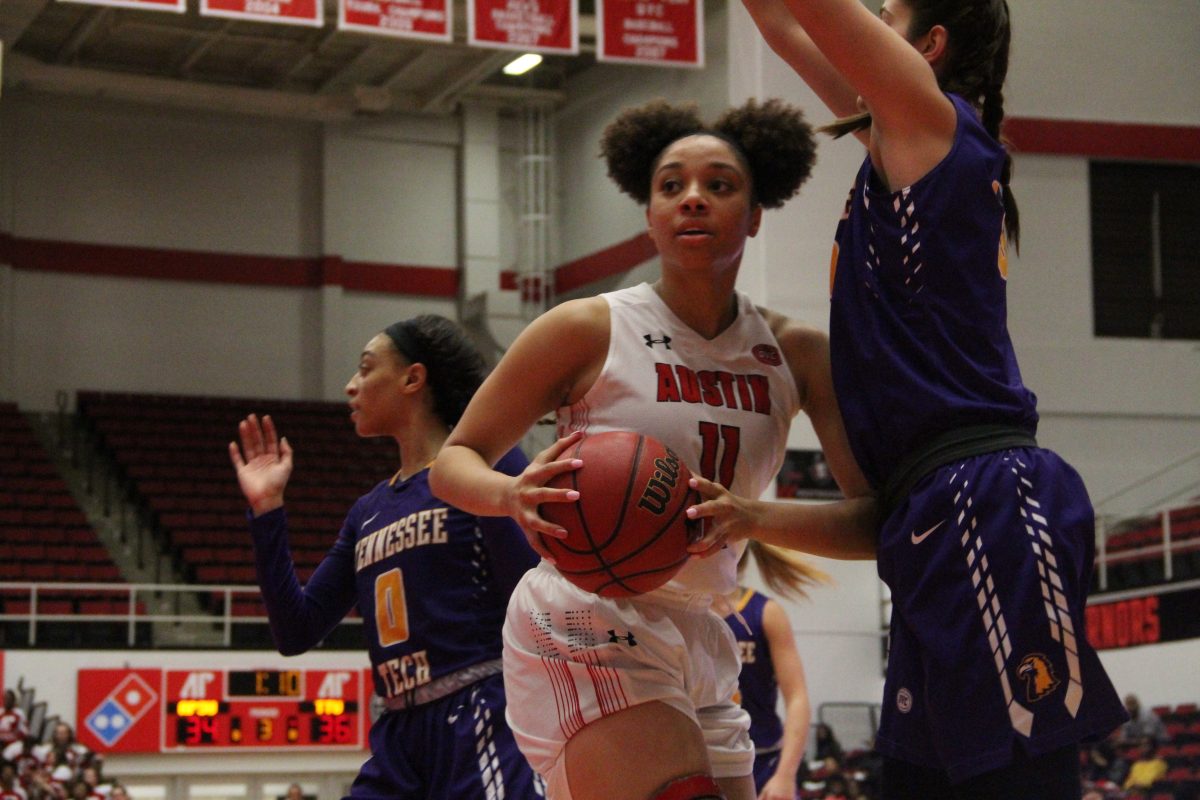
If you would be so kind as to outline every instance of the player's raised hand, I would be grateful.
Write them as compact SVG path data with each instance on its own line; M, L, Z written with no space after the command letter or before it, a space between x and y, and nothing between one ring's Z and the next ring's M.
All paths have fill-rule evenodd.
M234 442L228 443L231 461L236 470L240 487L256 517L281 506L284 502L284 492L293 467L293 452L286 439L278 437L273 421L267 414L260 421L256 414L251 414L239 422L238 429L241 446Z
M559 538L565 537L567 532L556 524L547 521L540 516L538 509L541 504L549 502L575 502L580 494L574 490L547 487L545 484L557 475L582 467L582 460L574 458L562 458L564 452L582 438L582 432L577 431L559 439L535 456L525 470L513 480L506 498L510 516L522 527L532 548L544 558L553 563L555 559L545 549L538 534Z
M731 493L719 484L693 474L690 483L691 488L700 494L701 501L687 509L688 520L699 523L701 535L687 547L689 552L701 558L706 558L715 554L728 544L747 538L757 525L754 503Z

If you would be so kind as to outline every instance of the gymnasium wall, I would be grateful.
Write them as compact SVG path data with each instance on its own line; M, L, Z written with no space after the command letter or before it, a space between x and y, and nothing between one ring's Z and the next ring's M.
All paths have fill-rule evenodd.
M7 92L2 104L2 230L14 249L34 253L0 277L5 312L0 341L0 394L31 410L52 410L57 390L83 389L299 398L337 399L367 338L397 319L424 311L454 315L453 297L422 294L428 279L453 282L458 262L458 122L453 119L319 125L143 107L101 99ZM412 294L393 291L397 281L411 283Z

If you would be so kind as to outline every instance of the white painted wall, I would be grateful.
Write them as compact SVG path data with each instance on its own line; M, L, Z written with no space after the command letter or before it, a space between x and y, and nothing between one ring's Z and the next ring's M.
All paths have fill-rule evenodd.
M305 256L319 253L320 188L314 168L319 165L319 131L311 125L274 123L221 115L200 115L96 100L46 96L34 100L20 94L3 99L3 110L14 130L5 145L14 209L6 229L14 235L30 238L218 252Z
M150 108L108 101L10 92L3 100L3 169L0 173L0 228L18 238L237 254L299 257L338 256L353 261L453 268L458 263L457 168L458 127L453 119L350 123L328 127ZM422 312L455 315L454 300L345 291L339 286L299 289L104 277L6 269L0 305L0 391L28 410L53 410L57 391L81 389L338 399L364 342L391 322Z

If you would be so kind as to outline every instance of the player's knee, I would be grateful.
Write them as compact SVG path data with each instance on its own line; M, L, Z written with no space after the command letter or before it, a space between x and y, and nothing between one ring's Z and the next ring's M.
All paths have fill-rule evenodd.
M650 800L725 800L725 796L716 782L711 776L703 774L697 774L676 779L663 786Z

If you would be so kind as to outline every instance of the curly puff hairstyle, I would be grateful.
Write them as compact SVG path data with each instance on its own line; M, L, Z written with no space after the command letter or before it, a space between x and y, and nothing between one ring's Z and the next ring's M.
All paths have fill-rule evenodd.
M750 98L743 106L727 110L711 125L705 125L694 104L674 105L660 99L622 112L605 130L601 139L601 156L607 161L608 173L621 190L641 204L647 204L650 200L653 171L659 158L668 145L684 137L697 134L711 135L730 143L750 173L753 202L765 208L778 208L795 195L810 173L815 159L816 146L812 129L799 109L774 98L762 103Z

